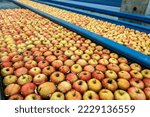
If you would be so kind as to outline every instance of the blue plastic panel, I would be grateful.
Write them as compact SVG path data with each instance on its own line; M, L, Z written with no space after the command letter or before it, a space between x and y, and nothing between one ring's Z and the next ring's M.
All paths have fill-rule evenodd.
M72 0L74 1L85 2L90 3L101 4L105 5L112 6L120 7L122 2L122 0Z
M129 19L134 20L140 21L146 23L150 23L150 17L142 15L136 14L130 14L125 12L115 11L104 9L102 9L93 5L88 4L87 6L87 4L82 2L82 4L77 3L69 1L52 0L40 0L42 1L46 1L52 3L56 3L62 5L64 5L77 8L91 11L99 13L107 14L108 15L117 16L117 17Z
M146 33L150 33L150 27L137 24L131 23L124 21L112 19L107 18L99 15L88 12L83 10L71 8L72 7L68 7L56 4L53 3L40 1L38 0L39 3L41 3L55 7L70 11L84 15L92 17L98 19L106 21L119 25L123 25L127 27L128 28L129 28L141 31Z
M144 66L148 68L150 68L150 57L143 54L132 49L126 47L108 39L100 36L96 34L82 28L81 28L78 26L72 24L60 19L46 13L36 9L30 6L26 5L14 0L11 0L15 3L20 6L24 8L27 8L33 11L34 12L38 13L38 14L51 20L52 21L53 21L73 31L74 31L79 34L85 37L90 39L98 44L102 45L115 52L135 62L139 63Z

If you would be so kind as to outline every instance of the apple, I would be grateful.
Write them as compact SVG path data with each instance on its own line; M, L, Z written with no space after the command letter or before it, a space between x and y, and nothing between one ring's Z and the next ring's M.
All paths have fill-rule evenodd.
M4 77L3 82L5 86L9 85L10 84L16 83L17 79L18 78L14 75L8 75Z
M59 55L58 58L58 60L61 60L62 62L66 61L68 57L65 55Z
M66 50L64 53L64 55L68 56L66 57L71 57L74 53L74 52L70 50Z
M2 68L1 71L2 76L12 75L14 72L14 68L10 67L4 67L6 68Z
M35 92L36 86L34 83L28 83L24 84L21 88L21 94L24 96L26 96L30 94Z
M76 73L80 73L82 71L82 67L78 64L75 64L71 66L71 72Z
M11 96L7 99L10 100L23 100L25 98L21 95L19 94L15 94Z
M4 62L0 63L0 68L11 67L12 66L12 62Z
M138 71L136 70L131 70L130 73L131 77L134 78L139 79L143 79L143 75Z
M131 80L129 81L131 86L136 87L142 89L144 88L144 82L141 80L135 78L131 78L133 79L129 79Z
M109 58L108 62L109 60L109 63L115 64L118 64L118 60L114 58Z
M78 80L73 83L73 87L74 89L82 94L86 91L88 90L88 86L86 82L83 80Z
M50 77L50 80L55 83L58 83L64 80L65 79L65 75L62 73L58 71L56 71L52 73Z
M26 98L23 100L41 100L42 99L41 96L35 93L32 93L30 94L24 97Z
M141 71L141 69L142 69L140 65L136 63L131 63L133 64L130 64L131 69L134 70Z
M22 61L23 60L23 56L21 55L16 55L10 60L14 63L18 61Z
M117 78L117 83L119 88L123 90L127 90L130 86L130 84L128 80L123 78L119 78L118 80Z
M41 73L41 69L38 67L34 67L30 69L28 73L30 74L28 75L34 76Z
M46 57L46 60L50 63L57 59L57 57L53 55L50 55Z
M80 56L83 54L83 51L79 49L78 49L74 51L74 54Z
M82 53L81 58L85 60L89 60L91 58L89 54L83 54Z
M93 58L91 59L99 60L100 58L101 57L97 54L93 54L91 57Z
M48 76L49 75L51 75L54 71L55 73L55 68L52 66L47 66L42 69L42 73Z
M12 84L7 85L5 89L4 88L4 92L5 96L11 96L15 94L19 94L20 93L20 89L21 89L20 85L14 83Z
M126 91L122 90L117 90L114 92L114 96L116 100L131 100L130 96L129 95Z
M149 78L150 80L150 70L149 69L145 69L141 71L142 74L144 78Z
M143 88L145 89L143 90L145 94L147 99L150 100L150 87L145 87L147 88Z
M63 93L65 93L69 91L69 89L70 91L72 87L71 84L67 81L63 81L61 82L57 85L57 89Z
M21 75L18 79L17 82L19 85L23 85L32 81L32 76L28 75L29 74L23 74L25 75Z
M86 65L84 68L84 70L90 72L90 73L94 72L95 69L94 66L90 65Z
M21 67L17 69L14 71L14 74L18 77L22 75L27 74L28 70L28 69L24 67Z
M101 54L101 58L103 59L107 59L107 61L110 57L110 55L108 54Z
M91 90L97 92L102 88L102 85L100 81L94 78L90 79L88 82L88 86L89 90Z
M117 79L118 76L117 75L115 71L111 70L107 70L105 73L105 75L107 78L116 79Z
M83 95L83 100L99 100L99 97L97 93L91 90L86 91Z
M41 60L38 64L38 67L42 69L48 66L49 64L50 63L46 60L42 61Z
M144 78L143 80L145 87L150 87L150 79L148 78Z
M32 51L25 51L24 53L23 51L23 56L25 56L32 55Z
M25 67L28 69L30 69L37 66L37 62L33 60L30 60L25 63Z
M69 73L70 69L68 66L64 65L60 67L59 70L60 72L65 73L63 74Z
M102 85L103 87L108 89L112 91L113 93L118 87L118 86L115 80L110 78L106 78L102 80Z
M53 52L55 56L63 55L63 51L59 50L57 50Z
M66 80L67 80L71 83L73 83L78 80L78 76L77 75L73 73L70 73L66 75Z
M46 51L42 54L46 57L50 55L52 55L52 53L49 49L48 51Z
M99 65L96 65L95 69L101 71L101 72L105 72L107 70L106 66L98 64Z
M127 65L128 61L127 59L123 57L119 57L118 60L119 63L126 63Z
M83 72L80 72L78 77L80 77L78 78L85 81L89 81L87 80L91 79L91 73L87 71L82 71Z
M67 100L81 100L82 98L81 94L77 91L73 89L69 91L65 94L66 101Z
M38 50L39 51L34 51L33 56L37 57L38 56L42 56L43 53Z
M55 92L51 95L50 100L64 100L65 98L64 94L61 92Z
M32 55L27 55L29 56L24 56L23 59L24 62L26 62L30 60L33 60L34 59Z
M101 89L99 92L99 96L100 100L114 100L114 96L112 92L110 90L106 89Z
M41 55L37 56L35 56L35 60L38 62L46 60L45 59L45 57Z
M34 76L33 81L34 84L39 85L43 83L48 81L48 79L46 75L44 74L38 74Z
M105 75L103 74L104 73L98 70L96 70L92 73L92 77L97 79L100 80L104 79Z
M116 72L119 72L120 70L119 66L115 64L110 63L110 64L107 65L107 68L110 70L112 70Z
M69 59L68 58L65 62L64 60L64 65L69 66L67 67L72 67L70 66L74 65L75 62L73 60Z
M105 58L101 59L97 62L100 64L105 66L109 64L109 61Z
M128 94L129 94L132 100L146 100L146 96L143 91L139 88L135 87L130 87L128 90Z
M11 57L9 56L4 56L0 58L0 62L7 62L11 60Z
M39 50L42 52L46 52L48 50L47 47L41 47Z
M114 53L110 53L110 57L113 58L118 59L119 58L118 54Z
M122 71L124 70L118 72L118 77L129 80L131 78L130 74L126 71Z
M74 61L74 62L78 60L80 57L79 56L74 54L75 55L73 55L69 58Z
M131 69L129 65L125 63L120 63L119 66L121 70L129 72Z
M88 64L86 60L82 59L78 59L76 62L76 64L78 64L82 67L86 66Z
M48 99L52 93L54 93L56 89L56 87L53 82L46 82L38 86L38 90L37 90L40 96L45 99Z

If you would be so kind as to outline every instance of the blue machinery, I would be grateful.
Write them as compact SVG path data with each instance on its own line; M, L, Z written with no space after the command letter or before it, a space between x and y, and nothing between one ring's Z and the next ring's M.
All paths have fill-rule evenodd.
M24 8L26 8L32 10L32 11L37 13L51 20L52 21L53 21L73 31L74 31L79 34L85 37L90 39L95 42L102 45L111 50L112 50L117 53L135 62L139 63L145 67L148 68L150 68L150 56L148 56L134 50L119 44L115 42L103 37L91 32L80 27L73 24L67 22L61 19L55 17L46 13L36 9L32 7L21 3L15 0L13 0L11 1L18 5Z
M106 9L99 8L99 7L95 5L93 7L91 4L87 4L82 2L82 5L80 1L80 5L79 2L66 1L54 0L35 0L41 2L42 2L42 1L50 3L55 3L61 5L72 7L80 9L88 10L93 12L102 13L109 15L115 16L117 17L126 18L128 19L140 21L146 23L150 23L150 17L145 16L137 14L130 14L125 12L115 11L110 10Z

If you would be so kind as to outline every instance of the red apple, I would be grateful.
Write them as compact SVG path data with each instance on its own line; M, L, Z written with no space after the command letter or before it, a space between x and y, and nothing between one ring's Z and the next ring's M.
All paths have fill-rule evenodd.
M28 69L30 69L37 66L37 62L33 60L30 60L25 63L25 67Z
M12 95L20 93L20 89L21 89L20 85L16 84L12 83L14 84L9 84L4 90L5 96L12 96Z
M148 78L144 78L143 80L145 87L150 87L150 79Z
M83 80L78 80L73 83L73 88L77 91L81 93L85 93L83 92L87 91L88 87L87 83Z
M74 61L70 59L68 59L64 62L64 66L65 65L69 67L72 67L70 66L74 65Z
M86 65L84 68L84 70L90 72L90 73L94 72L95 69L94 66L90 65Z
M87 80L91 79L91 73L87 71L82 71L83 72L80 72L78 77L80 77L78 78L85 81L89 81Z
M78 76L77 75L73 73L69 73L68 75L67 73L66 80L67 80L71 83L73 83L78 80Z
M97 64L99 65L96 65L95 69L96 67L96 71L97 70L104 72L108 69L103 65Z
M150 87L146 87L145 89L144 87L144 92L146 96L147 99L150 100Z
M42 73L48 76L49 75L51 75L54 71L55 73L55 68L52 66L47 66L43 68Z
M24 96L26 96L30 94L35 92L35 89L36 87L34 83L28 83L24 84L21 88L21 94Z
M129 65L125 63L120 63L119 66L121 70L129 72L131 69Z
M140 65L136 63L132 63L130 66L132 70L142 71L140 70L142 69Z
M144 93L140 88L134 87L130 87L128 90L128 92L132 100L146 100L146 97Z
M29 74L32 76L34 76L41 73L41 69L38 67L34 67L29 70Z
M106 78L102 80L102 85L103 87L108 89L112 91L113 93L118 87L118 86L115 80L110 78Z
M51 63L53 67L57 69L57 68L61 68L59 67L63 66L63 62L60 60L55 60Z
M102 72L98 70L97 70L92 73L92 77L97 79L100 80L104 79L105 76L104 76L103 72Z
M76 64L78 64L82 67L86 66L88 64L86 60L82 59L78 59L76 62Z
M48 81L48 79L46 75L44 74L38 74L34 76L33 81L34 84L39 85L47 81Z
M19 77L20 76L26 74L27 74L28 70L26 69L28 68L22 67L19 68L14 71L14 74Z
M142 89L144 88L144 84L143 81L135 78L131 78L133 79L129 79L131 80L129 81L131 86L136 87Z
M15 94L11 96L7 99L10 100L23 100L25 98L21 95L19 94Z
M38 63L38 67L42 69L48 66L49 65L48 61L44 60L45 61L41 61Z

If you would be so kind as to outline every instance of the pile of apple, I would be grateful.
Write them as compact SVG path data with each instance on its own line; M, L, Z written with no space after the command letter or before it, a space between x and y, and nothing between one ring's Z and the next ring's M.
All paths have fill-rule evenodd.
M35 2L28 0L18 0L23 3L31 6L35 8L50 14L57 17L74 24L83 28L89 30L102 36L110 39L118 43L133 49L149 56L150 56L150 34L146 34L146 33L131 29L127 28L124 26L122 26L110 23L105 21L99 20L75 13L60 9L46 5Z
M0 59L1 75L3 79L4 89L4 93L7 99L14 100L39 100L43 99L58 100L117 100L143 100L150 99L150 69L143 69L139 64L135 63L131 63L125 58L116 54L105 48L103 46L97 45L90 40L83 37L74 32L71 31L31 11L24 9L10 9L6 10L0 10Z

